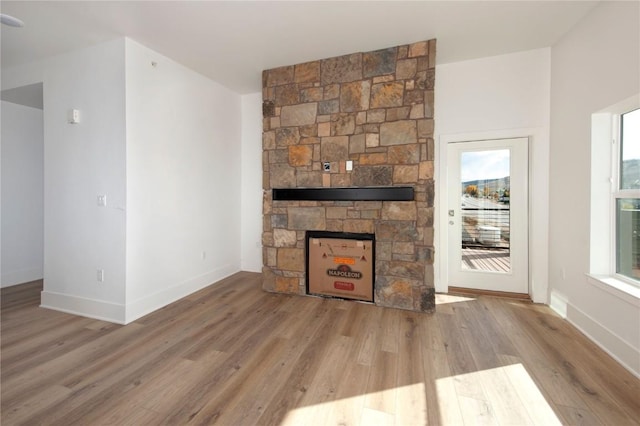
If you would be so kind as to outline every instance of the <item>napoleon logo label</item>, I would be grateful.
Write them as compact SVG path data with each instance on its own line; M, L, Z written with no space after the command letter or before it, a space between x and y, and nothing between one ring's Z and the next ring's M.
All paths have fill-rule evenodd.
M335 269L327 269L327 275L334 277L348 278L353 279L362 279L362 273L357 271L352 271L348 265L340 265Z

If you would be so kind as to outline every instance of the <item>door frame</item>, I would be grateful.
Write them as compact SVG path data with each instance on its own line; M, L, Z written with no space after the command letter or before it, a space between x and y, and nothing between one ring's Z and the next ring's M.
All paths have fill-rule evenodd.
M437 135L435 147L435 176L436 180L434 242L436 252L434 266L435 290L439 293L447 293L449 276L447 256L448 250L448 215L447 211L448 201L447 169L448 144L456 142L469 142L479 140L486 140L520 138L528 138L528 156L529 160L528 191L529 200L528 205L528 229L529 295L535 303L549 303L548 289L549 273L548 265L549 217L549 134L544 128L518 128L502 130Z

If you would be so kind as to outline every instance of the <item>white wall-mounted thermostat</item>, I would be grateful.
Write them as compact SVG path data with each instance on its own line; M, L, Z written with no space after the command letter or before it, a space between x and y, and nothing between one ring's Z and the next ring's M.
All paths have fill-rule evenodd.
M80 111L77 109L71 109L69 112L69 123L72 124L78 124L80 121Z

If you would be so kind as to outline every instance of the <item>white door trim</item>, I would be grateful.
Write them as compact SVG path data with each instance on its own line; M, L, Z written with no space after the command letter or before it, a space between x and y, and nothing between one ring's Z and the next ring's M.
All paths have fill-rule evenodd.
M535 303L549 303L548 286L548 272L549 192L549 140L548 129L540 128L518 128L501 130L438 135L435 146L435 178L437 187L434 201L435 215L434 243L436 252L434 268L436 292L448 293L448 268L446 255L448 251L447 234L447 199L446 170L448 150L447 145L452 142L462 142L476 140L485 140L529 137L529 293Z

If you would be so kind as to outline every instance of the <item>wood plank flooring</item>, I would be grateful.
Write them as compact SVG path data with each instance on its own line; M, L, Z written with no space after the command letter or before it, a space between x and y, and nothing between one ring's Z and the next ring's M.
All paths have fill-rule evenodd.
M640 425L640 381L545 306L499 298L437 295L437 313L430 315L377 307L362 303L264 293L260 288L260 274L239 273L125 326L38 308L41 286L38 282L3 289L1 308L1 425L180 425L184 424L259 425L372 425L473 424L548 425L557 424Z

